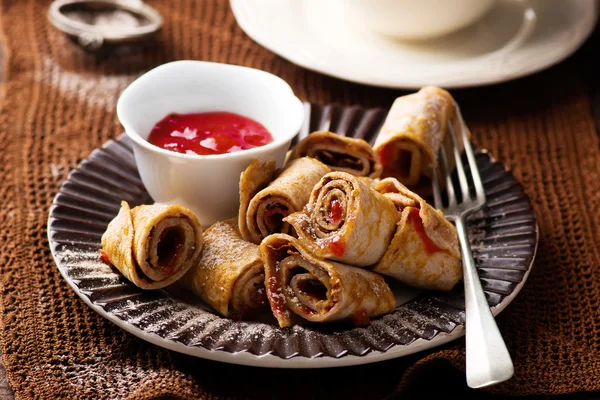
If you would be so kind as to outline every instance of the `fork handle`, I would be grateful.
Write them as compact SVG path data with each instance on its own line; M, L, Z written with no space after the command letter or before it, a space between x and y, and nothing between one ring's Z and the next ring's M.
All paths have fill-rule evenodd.
M510 379L514 373L514 367L509 353L492 314L480 282L471 251L465 222L466 216L461 216L455 220L461 250L464 279L466 319L465 325L466 355L466 377L468 386L472 388L484 387Z

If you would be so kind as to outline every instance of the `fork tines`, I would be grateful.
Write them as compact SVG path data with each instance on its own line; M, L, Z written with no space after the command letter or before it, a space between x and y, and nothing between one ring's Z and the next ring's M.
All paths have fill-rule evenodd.
M456 217L463 213L469 212L484 205L486 201L484 189L467 129L458 105L456 105L456 120L448 122L448 133L440 148L437 168L433 168L432 179L435 208L442 210L447 217ZM445 186L447 196L447 207L444 207L444 202L442 198L442 189ZM464 149L468 168L465 169L462 155ZM456 121L460 130L460 136L455 133L456 125ZM453 158L449 158L448 153L452 153ZM457 172L453 179L453 169Z

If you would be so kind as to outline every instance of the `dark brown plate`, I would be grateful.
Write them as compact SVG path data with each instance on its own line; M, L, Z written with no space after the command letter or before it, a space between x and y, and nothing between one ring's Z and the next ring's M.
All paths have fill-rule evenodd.
M374 319L367 327L357 328L344 324L329 324L302 326L280 329L274 322L240 322L221 317L197 299L173 288L154 291L144 291L133 285L115 269L100 260L99 254L101 234L118 211L122 200L127 200L131 206L152 202L138 175L129 139L123 135L95 150L71 172L56 196L49 214L48 233L52 253L61 274L83 300L96 311L126 330L154 344L194 356L232 363L268 367L313 368L361 364L399 357L446 343L464 335L464 298L462 285L447 293L407 290L398 299L398 305L393 313ZM502 311L518 293L530 272L538 242L538 229L535 215L524 189L505 168L484 151L478 151L477 160L486 190L488 206L471 217L468 224L471 244L482 284L494 316ZM339 134L361 138L372 142L386 115L385 110L333 105L326 106L306 104L307 121L299 134L300 138L315 130L330 130Z

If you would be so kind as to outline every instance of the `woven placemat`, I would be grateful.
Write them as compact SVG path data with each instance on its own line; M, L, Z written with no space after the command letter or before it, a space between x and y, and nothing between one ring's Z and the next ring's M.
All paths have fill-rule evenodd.
M172 353L129 335L89 309L62 279L52 259L46 236L46 221L52 199L71 167L108 139L122 133L114 111L117 98L126 85L148 69L170 60L197 59L244 65L267 70L284 78L303 101L389 107L394 98L406 92L360 86L310 72L286 61L254 43L237 27L227 1L174 0L148 1L165 16L165 24L154 46L100 59L84 53L46 21L48 1L1 1L1 25L5 55L2 110L0 117L0 219L4 227L0 234L0 344L7 378L17 398L154 398L168 395L199 399L258 398L361 398L375 399L398 393L410 393L421 382L441 388L464 378L464 343L461 339L439 348L400 359L370 365L327 370L270 370L221 364ZM453 91L463 110L478 147L485 148L512 170L533 201L540 225L540 245L533 271L519 296L496 318L515 362L515 378L487 390L514 395L553 394L600 390L600 181L600 149L590 112L588 91L576 58L526 79L491 87Z

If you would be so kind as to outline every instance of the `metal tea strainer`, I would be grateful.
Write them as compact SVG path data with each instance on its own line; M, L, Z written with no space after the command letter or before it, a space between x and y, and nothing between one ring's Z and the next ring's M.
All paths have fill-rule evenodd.
M48 16L50 23L87 51L96 52L111 46L126 44L132 44L146 40L160 30L163 22L162 16L153 8L139 0L56 0L51 5L48 12Z

